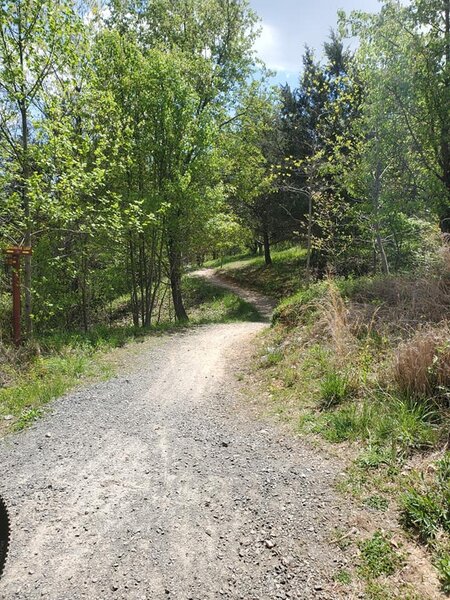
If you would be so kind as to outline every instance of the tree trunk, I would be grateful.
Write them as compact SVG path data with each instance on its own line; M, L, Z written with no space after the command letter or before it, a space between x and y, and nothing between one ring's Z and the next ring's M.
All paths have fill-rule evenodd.
M31 245L31 221L30 206L28 192L29 166L28 161L28 129L27 108L24 101L20 103L22 143L22 170L21 193L21 198L25 221L24 245L30 247ZM25 299L24 308L25 330L27 337L30 338L32 334L32 294L31 290L32 284L32 268L30 255L24 255L24 291Z
M447 202L441 211L440 216L440 225L442 233L450 233L450 125L446 118L442 124L441 133L441 154L443 173L443 179L447 192ZM446 0L445 5L445 54L447 70L450 68L450 0ZM450 78L445 79L445 85L447 92L450 90Z
M133 322L134 327L139 327L139 312L138 291L136 279L135 266L135 259L134 242L132 234L130 232L129 237L129 257L130 265L129 263L130 279L130 294L132 310Z
M312 191L308 189L308 213L307 236L307 246L306 269L306 275L308 279L310 276L311 259L312 251L312 230L313 208L313 202Z
M172 238L169 242L169 257L170 279L173 303L175 312L176 319L181 322L185 322L189 320L183 302L181 284L181 253L175 241Z
M84 239L83 238L82 242L82 253L81 268L82 272L79 280L79 284L81 288L82 302L81 310L82 314L82 324L84 332L88 334L89 328L89 319L88 296L88 283L87 279L88 263Z
M269 236L266 223L264 223L263 236L264 254L265 260L265 264L268 266L272 265L272 260L270 250L270 243Z
M20 65L23 82L20 87L21 98L18 103L21 120L21 142L22 148L21 165L22 169L21 196L22 206L24 213L25 224L24 245L30 247L31 245L31 214L29 196L28 192L29 170L28 141L29 143L28 116L28 108L27 97L25 89L26 73L26 68L24 56L24 39L22 29L22 23L19 18L18 31L18 46ZM31 256L27 254L24 258L24 278L25 300L24 313L26 334L29 339L32 334L32 271Z
M389 275L390 271L388 262L384 247L380 229L379 210L379 204L381 189L382 166L380 162L378 161L376 169L375 179L372 199L374 218L374 230L376 243L380 257L382 271L384 275Z

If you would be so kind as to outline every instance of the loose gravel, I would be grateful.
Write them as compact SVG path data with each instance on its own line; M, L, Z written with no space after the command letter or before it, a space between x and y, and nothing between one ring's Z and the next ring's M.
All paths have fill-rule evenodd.
M329 600L341 597L333 581L333 574L345 565L346 559L331 541L335 527L346 520L345 509L332 487L341 466L311 449L275 424L247 409L236 375L242 351L265 325L261 323L242 323L201 327L161 338L157 344L144 345L131 373L73 392L53 403L51 411L28 430L0 441L1 491L9 504L12 524L12 546L4 577L0 582L0 598L29 600L132 599L206 600L211 599L305 599Z

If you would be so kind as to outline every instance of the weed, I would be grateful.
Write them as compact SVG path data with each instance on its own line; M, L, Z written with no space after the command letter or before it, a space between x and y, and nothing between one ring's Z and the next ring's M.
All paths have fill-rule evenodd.
M394 550L387 535L380 531L376 531L372 537L364 541L359 543L359 547L361 554L361 565L360 569L362 574L368 578L377 577L384 575L392 575L397 569L401 562L400 556Z
M366 498L364 501L364 505L370 508L384 512L388 509L389 503L385 497L376 494Z
M404 526L416 532L423 542L429 542L435 539L440 531L450 534L450 451L444 458L436 463L436 471L433 480L426 480L423 473L402 497L401 502L402 513L401 518Z
M395 450L393 453L391 448L387 448L376 444L369 444L367 448L359 455L355 462L360 467L364 469L376 469L383 465L391 466L394 462L396 458Z
M348 548L351 544L351 531L345 531L339 527L336 527L334 533L332 543L334 543L343 551Z
M15 431L20 431L28 426L41 416L41 411L37 409L31 409L24 412L19 418L14 426Z
M282 376L283 383L286 388L290 388L294 387L297 383L299 378L297 369L296 365L289 365L282 369L281 377Z
M334 576L334 580L339 583L341 583L345 585L349 585L351 583L352 579L350 572L344 569L340 569Z
M267 347L265 354L261 357L260 364L263 367L270 367L274 366L278 364L282 361L284 356L282 351L275 347Z
M398 597L393 595L391 590L385 585L378 582L372 581L368 581L366 588L366 596L368 600L393 600Z
M450 550L441 553L436 562L436 566L438 570L440 579L442 584L442 588L445 593L450 593Z

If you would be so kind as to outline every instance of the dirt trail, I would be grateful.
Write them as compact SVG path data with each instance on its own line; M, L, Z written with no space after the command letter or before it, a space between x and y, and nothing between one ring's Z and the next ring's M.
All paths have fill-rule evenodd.
M10 504L12 523L12 547L4 578L0 583L0 598L29 600L134 599L208 600L217 598L251 600L274 599L334 599L340 597L331 577L347 560L329 543L335 525L346 518L331 486L339 468L279 429L277 425L252 416L238 387L236 372L243 347L248 345L265 324L241 323L202 327L162 338L157 344L143 344L138 366L133 372L69 394L54 403L49 414L26 431L0 441L1 492Z
M191 274L194 276L201 277L207 280L216 286L227 289L237 294L246 301L255 306L260 314L268 321L270 320L274 309L276 305L276 301L255 291L251 290L245 289L219 275L214 269L206 269L197 270Z

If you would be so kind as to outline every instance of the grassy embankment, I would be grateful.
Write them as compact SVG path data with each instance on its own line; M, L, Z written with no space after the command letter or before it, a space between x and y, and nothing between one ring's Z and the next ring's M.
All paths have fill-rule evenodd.
M207 262L205 267L219 268L222 275L229 278L245 287L253 289L278 300L289 297L303 287L302 271L306 255L306 251L298 246L288 249L272 252L273 263L270 268L266 267L263 256L254 256L244 255L232 257L227 257L221 260Z
M189 324L175 324L166 313L161 323L146 329L137 329L131 326L129 314L122 306L120 310L120 321L110 326L98 325L86 334L75 332L57 333L39 337L31 343L18 350L10 346L0 345L0 432L23 429L40 415L45 404L83 382L110 377L115 372L111 361L107 360L108 354L116 348L142 341L145 336L155 336L178 327L196 326L201 324L222 323L241 321L255 321L261 319L254 308L232 293L214 287L199 278L187 278L184 282L186 305L190 318Z
M441 592L450 592L450 455L448 451L450 412L450 262L448 254L437 268L420 277L337 279L302 286L301 273L304 254L301 250L274 252L274 267L265 267L261 258L226 263L222 271L225 276L282 300L275 312L273 326L263 340L253 376L267 394L271 409L314 443L325 444L346 458L348 466L346 478L340 485L361 506L376 514L397 513L408 543L425 546L437 571L430 570L430 577L440 577ZM365 584L367 597L372 599L436 597L422 589L415 592L402 581L407 562L401 549L395 547L391 532L379 529L359 540L343 534L346 544L353 544L359 558L355 576ZM343 572L336 577L342 585L351 585L352 574Z

